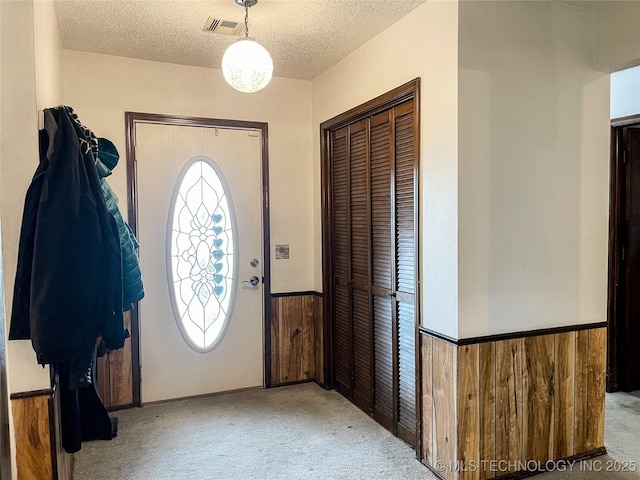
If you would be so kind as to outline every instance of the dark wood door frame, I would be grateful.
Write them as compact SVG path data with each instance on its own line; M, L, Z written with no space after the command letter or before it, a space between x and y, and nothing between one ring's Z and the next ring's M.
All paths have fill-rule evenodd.
M640 115L634 115L611 120L611 129L610 188L609 250L608 285L608 307L607 311L608 323L607 372L606 390L613 393L623 387L624 383L621 378L623 374L621 370L622 354L621 347L625 340L620 330L625 316L625 292L623 279L624 273L620 267L622 256L623 240L622 229L625 223L625 213L626 177L624 163L625 147L624 128L640 126Z
M333 251L332 210L330 134L343 127L394 107L407 101L413 101L415 116L414 134L416 143L416 178L419 185L420 134L420 78L417 78L382 95L320 124L321 156L321 192L322 226L323 308L323 324L325 369L324 374L326 388L335 388L333 316ZM421 394L421 367L419 333L420 270L419 265L420 252L419 233L419 206L420 190L416 184L414 212L415 216L415 243L416 247L415 300L416 390L416 452L420 452L421 408L420 402Z
M125 112L127 188L128 214L129 225L137 237L138 227L138 213L137 174L135 153L136 137L136 125L141 124L154 124L193 127L216 128L249 129L261 131L262 205L263 239L263 336L264 341L263 376L264 387L271 384L271 359L270 322L266 320L271 318L271 294L270 269L271 261L270 252L269 173L268 124L264 122L234 120L133 112ZM136 303L131 313L132 382L133 388L133 406L141 406L140 338L138 305Z

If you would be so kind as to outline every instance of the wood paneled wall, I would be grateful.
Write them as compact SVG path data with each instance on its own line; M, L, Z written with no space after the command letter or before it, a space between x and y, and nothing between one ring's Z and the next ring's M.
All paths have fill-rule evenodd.
M466 345L459 345L421 332L422 404L421 460L447 480L480 480L514 474L527 462L536 461L543 465L547 461L604 453L604 429L606 354L606 327L477 342Z
M269 386L273 386L312 380L316 380L319 384L324 385L324 366L322 320L322 295L312 293L304 293L280 294L272 296L271 317L271 380Z
M59 405L57 397L53 390L43 390L12 395L11 401L13 414L16 448L17 480L71 480L73 476L73 455L67 454L62 448L60 434L59 411Z
M100 396L106 408L110 410L118 408L133 406L132 366L132 349L131 339L126 340L123 348L117 350L111 351L97 360L97 370L96 374ZM124 314L125 327L131 331L131 312L129 311Z

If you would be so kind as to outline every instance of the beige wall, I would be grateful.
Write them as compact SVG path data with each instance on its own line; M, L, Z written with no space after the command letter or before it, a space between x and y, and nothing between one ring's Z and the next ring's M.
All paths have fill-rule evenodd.
M56 106L62 103L62 47L53 0L38 0L33 2L34 16L35 73L36 87L36 101L38 110L41 111L45 108Z
M25 194L38 163L35 66L34 55L34 7L31 1L2 1L2 8L2 105L1 112L3 129L2 136L0 175L0 203L2 207L2 221L3 275L7 328L9 323L17 258L18 242ZM11 392L18 392L49 387L48 370L38 366L30 341L10 341L8 345L9 386Z
M592 70L592 60L595 47L595 13L590 10L551 2L464 2L459 7L459 188L459 338L532 329L606 321L609 140L609 76Z
M120 151L122 162L109 180L119 198L126 199L125 140L124 111L171 114L268 122L269 134L271 244L290 244L290 260L276 260L272 250L272 293L313 290L313 234L311 139L311 83L307 81L276 78L261 92L249 95L237 92L225 83L220 70L163 63L81 52L64 50L63 55L64 102L74 108L82 121L98 135L111 139Z
M1 1L0 6L1 11L0 46L1 67L0 81L2 85L0 122L2 122L0 154L0 204L2 208L2 244L5 321L8 328L9 323L17 258L18 242L25 194L38 162L37 129L37 109L45 102L60 101L60 73L59 44L54 43L57 36L57 23L52 4L44 2L16 1ZM49 387L49 370L38 366L30 341L10 341L8 345L8 370L9 390L14 393ZM15 443L12 435L11 439L13 474L15 479ZM39 51L37 65L35 59L35 50ZM42 81L36 82L37 74Z
M633 66L640 65L640 2L636 0L609 0L604 8L597 11L598 48L595 56L597 69L606 72L612 72Z
M555 2L436 2L426 3L312 81L315 174L316 290L321 288L321 254L319 146L317 134L321 122L418 76L422 77L421 102L421 170L422 326L455 338L606 320L609 76L594 71L592 64L596 48L596 12Z
M422 325L453 337L457 337L457 181L457 124L458 6L456 1L428 1L313 80L313 119L315 263L316 267L315 288L320 292L322 287L321 268L320 166L319 127L320 123L417 77L421 77L421 99L420 166L421 172L420 217L422 288Z

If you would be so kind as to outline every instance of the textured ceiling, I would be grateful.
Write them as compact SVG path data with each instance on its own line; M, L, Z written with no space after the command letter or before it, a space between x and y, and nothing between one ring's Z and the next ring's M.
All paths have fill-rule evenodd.
M55 4L63 48L173 63L219 68L224 50L238 38L201 31L208 17L244 22L244 10L232 0L89 0L55 0ZM274 63L274 75L302 79L312 79L411 11L426 0L259 0L257 5L249 9L249 33L271 53Z

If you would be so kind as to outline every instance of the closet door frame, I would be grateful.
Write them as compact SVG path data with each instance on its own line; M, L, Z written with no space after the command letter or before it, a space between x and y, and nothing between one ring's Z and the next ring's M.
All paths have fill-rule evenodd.
M419 219L419 206L420 190L419 186L420 130L420 78L416 78L384 94L347 111L320 124L321 164L322 249L323 279L323 303L324 368L325 388L335 388L334 368L333 297L333 248L332 201L333 195L331 182L332 178L331 165L331 133L350 124L360 121L406 102L412 102L415 118L414 127L415 157L415 176L416 180L414 214L416 255L415 276L415 301L416 389L416 452L420 452L421 410L421 364L419 344L420 280L420 261L421 255L419 239L420 224Z

